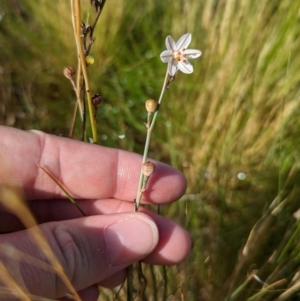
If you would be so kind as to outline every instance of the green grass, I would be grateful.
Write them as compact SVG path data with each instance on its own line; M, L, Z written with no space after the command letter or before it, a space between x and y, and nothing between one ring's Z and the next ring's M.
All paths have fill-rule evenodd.
M274 300L293 284L297 284L299 223L292 215L297 209L297 195L300 178L298 172L300 137L299 133L300 93L300 47L299 2L286 0L198 1L136 1L108 0L96 30L96 40L91 52L96 61L89 69L92 90L105 98L98 115L98 130L101 144L130 150L141 153L145 136L143 123L145 119L144 103L147 98L158 98L167 65L160 63L159 54L165 49L164 40L169 33L176 39L186 32L191 32L193 36L191 48L202 49L203 55L198 61L192 61L195 71L192 75L178 74L164 98L151 146L151 157L171 164L185 172L189 183L187 194L178 204L163 209L164 213L187 227L193 237L194 247L187 261L177 267L168 268L168 296L173 295L175 300L246 300L260 292L253 300ZM69 84L62 74L63 67L76 65L76 54L68 0L41 1L26 0L21 4L16 1L0 3L0 95L1 99L0 122L25 129L35 128L56 134L68 135L75 97ZM262 285L248 277L255 269L262 280L269 284L285 278L287 283L268 291L260 291ZM251 256L242 255L241 251L253 226L261 217L262 221L247 244L253 252ZM161 290L161 281L153 293L148 287L148 295L154 295ZM295 300L297 293L293 295L276 300ZM85 10L83 20L88 20L92 11ZM244 173L246 177L243 181L237 178L238 173ZM82 6L87 9L90 1L83 1ZM119 134L126 134L124 139L119 138ZM272 206L272 201L283 194ZM284 186L289 178L289 186ZM157 300L162 300L158 293Z

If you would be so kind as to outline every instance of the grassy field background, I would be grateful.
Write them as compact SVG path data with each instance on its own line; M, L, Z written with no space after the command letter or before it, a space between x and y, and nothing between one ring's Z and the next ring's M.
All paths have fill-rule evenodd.
M143 123L146 117L144 103L147 98L158 98L167 66L160 62L159 54L165 49L164 40L170 33L176 41L183 33L190 32L193 36L190 48L200 49L203 53L199 60L192 61L194 73L190 75L179 73L164 98L151 145L150 157L168 163L184 172L189 184L187 194L175 205L163 208L163 214L175 219L187 228L193 237L194 247L188 259L179 266L166 268L166 275L161 268L153 268L149 273L155 275L148 287L149 300L299 300L299 222L297 213L300 196L299 156L300 70L300 2L285 0L213 0L201 1L191 0L137 1L108 0L95 33L96 39L91 52L96 62L89 67L91 90L102 95L104 99L97 117L100 144L142 153L145 136ZM53 134L68 136L75 99L72 88L62 72L65 66L76 66L76 48L73 36L69 1L29 0L0 1L0 123L24 129L39 129ZM94 12L88 0L82 0L83 18L87 24ZM80 137L80 126L76 126L75 137ZM109 300L110 296L103 293L102 298ZM266 283L261 285L257 277Z

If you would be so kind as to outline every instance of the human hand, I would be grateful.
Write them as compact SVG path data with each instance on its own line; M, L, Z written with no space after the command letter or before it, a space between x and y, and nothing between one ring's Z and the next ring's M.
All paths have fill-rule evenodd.
M141 156L124 151L112 149L54 136L35 131L26 132L6 127L0 127L0 185L14 185L22 188L26 199L40 226L43 234L51 248L63 267L65 272L75 289L83 300L98 300L98 286L113 287L119 285L126 278L126 267L140 260L152 264L168 265L180 262L188 255L191 245L188 233L178 225L167 219L141 207L138 212L133 212L134 202L141 165ZM3 254L2 246L9 246L44 262L49 262L40 248L30 237L30 231L23 228L18 219L4 210L2 205L0 212L0 258L6 269L22 288L32 294L49 298L61 298L69 291L54 272L49 272L24 262L16 264L13 258ZM186 180L181 173L162 163L155 162L156 170L150 178L141 203L161 204L170 203L180 198L186 188ZM77 201L78 205L87 213L88 217L83 217L76 207L68 200L58 186L37 164L47 169L70 193Z

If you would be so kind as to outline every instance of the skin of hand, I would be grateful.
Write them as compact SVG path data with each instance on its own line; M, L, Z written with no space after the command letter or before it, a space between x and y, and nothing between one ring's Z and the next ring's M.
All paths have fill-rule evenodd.
M135 197L141 166L141 156L130 152L93 145L36 131L27 132L12 128L0 126L0 197L2 188L11 185L22 190L27 203L38 223L44 237L82 300L98 300L98 285L106 287L114 287L122 283L126 276L126 267L140 260L150 264L166 265L180 263L188 254L191 247L190 235L177 224L140 206L139 212L133 212L134 208L133 201ZM49 263L39 245L32 239L31 229L26 229L14 215L7 210L0 198L0 262L15 281L19 287L31 294L51 298L63 298L69 291L54 271L45 271L37 265L21 260L16 264L15 256L11 256L3 251L8 247L38 261ZM153 161L156 168L148 183L142 199L142 204L165 204L174 202L182 196L186 188L186 179L180 172L162 163ZM58 186L38 165L42 166L54 176L74 198L88 216L84 217L68 199ZM0 275L0 290L5 286Z

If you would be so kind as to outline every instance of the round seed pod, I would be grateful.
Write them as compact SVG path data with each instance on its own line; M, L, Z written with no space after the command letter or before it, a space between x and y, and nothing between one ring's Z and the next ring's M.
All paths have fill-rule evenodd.
M157 110L158 106L158 105L157 101L156 101L152 99L149 99L145 102L145 106L148 113L153 113Z
M95 60L93 56L89 55L87 56L86 57L86 61L87 65L92 65L93 64Z
M144 176L149 177L153 174L155 170L155 166L152 162L148 161L142 164L142 172Z

